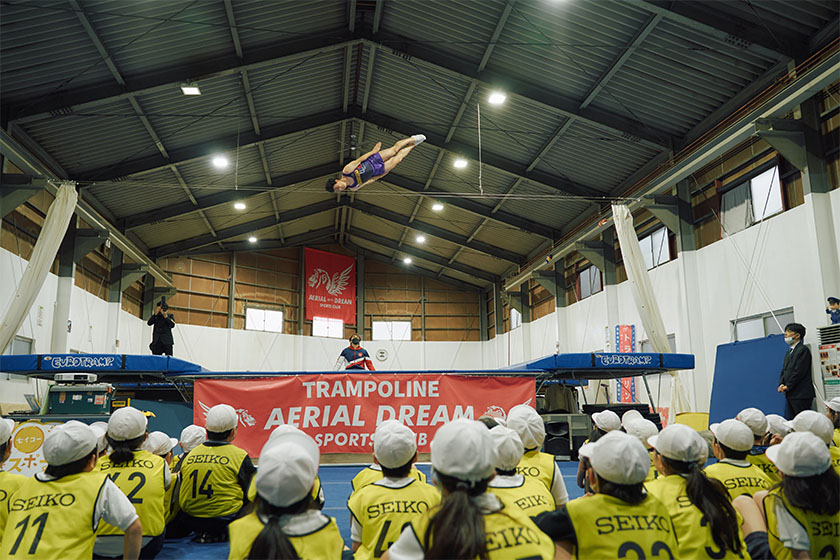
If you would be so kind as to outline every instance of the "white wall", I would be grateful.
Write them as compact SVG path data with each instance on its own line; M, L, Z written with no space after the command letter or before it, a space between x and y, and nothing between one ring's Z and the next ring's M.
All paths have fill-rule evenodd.
M706 367L682 376L695 410L708 411L716 346L731 341L730 320L792 306L796 320L809 328L808 341L815 342L816 327L828 324L824 310L826 294L819 293L808 281L821 271L815 240L807 238L814 212L807 203L783 213L696 252L699 285L698 306L702 311L702 320L691 316L680 278L679 262L673 261L649 271L667 332L676 334L677 351L704 355ZM387 361L373 361L378 369L458 369L503 367L556 352L586 352L611 349L615 324L636 324L638 342L646 338L627 282L612 287L613 295L603 292L485 342L365 342L365 346L373 357L380 348L387 350ZM312 371L330 370L346 341L185 325L176 326L174 355L217 371L275 370ZM107 330L108 304L81 289L74 288L71 303L72 330L68 338L68 347L83 352L110 352L114 343ZM19 334L35 341L34 352L49 353L57 279L50 274ZM151 329L142 320L120 311L119 324L119 353L147 353ZM21 258L0 249L0 309L6 308L26 264ZM21 396L26 389L0 381L1 403ZM682 324L702 327L703 348L693 348ZM669 381L651 377L652 391L668 405ZM825 198L835 208L840 208L840 189ZM835 246L840 246L840 228L834 228ZM647 400L640 382L636 393ZM748 279L747 264L753 276Z

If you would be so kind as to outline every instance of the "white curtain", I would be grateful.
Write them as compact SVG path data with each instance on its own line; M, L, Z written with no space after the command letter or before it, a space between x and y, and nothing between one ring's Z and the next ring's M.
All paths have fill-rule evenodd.
M625 268L635 303L644 328L655 353L670 353L671 351L665 328L634 227L632 215L627 206L612 204L613 217ZM671 372L672 385L671 390L672 400L669 412L669 424L676 413L690 411L690 405L680 379L676 372Z
M7 307L0 323L0 353L6 349L22 325L49 272L75 209L78 196L73 183L63 183L58 190L56 196L47 213L43 227L36 242L33 252L12 300Z

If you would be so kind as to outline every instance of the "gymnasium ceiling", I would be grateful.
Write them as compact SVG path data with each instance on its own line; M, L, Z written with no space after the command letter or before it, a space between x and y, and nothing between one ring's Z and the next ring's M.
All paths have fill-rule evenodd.
M416 272L482 288L521 265L596 211L605 198L620 192L772 81L788 66L836 35L838 7L836 0L665 1L661 0L301 0L282 2L274 0L1 0L0 5L0 96L5 122L14 136L42 149L63 176L79 181L81 194L152 256L273 248L332 242L388 262L411 256ZM389 176L354 195L331 195L324 191L325 178L380 140L384 146L415 132L428 136ZM179 85L197 81L201 96L184 96ZM487 100L494 89L508 94L503 106L490 105ZM225 170L215 168L211 159L222 153L231 162ZM456 157L469 161L463 170L452 167Z

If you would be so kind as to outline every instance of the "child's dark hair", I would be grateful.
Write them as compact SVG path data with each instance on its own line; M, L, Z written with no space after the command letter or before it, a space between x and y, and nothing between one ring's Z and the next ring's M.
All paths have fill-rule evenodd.
M408 476L410 472L412 466L416 457L416 452L415 456L411 458L408 462L401 466L394 468L388 468L381 465L380 464L383 476L393 478L403 478Z
M836 411L832 409L828 409L827 417L832 421L835 430L840 429L840 412Z
M0 462L2 462L5 456L6 450L8 445L11 441L11 437L6 443L0 444Z
M629 485L613 483L604 479L596 473L598 484L598 493L612 496L625 502L634 505L641 503L645 499L647 495L644 489L644 482Z
M251 559L299 559L297 552L286 534L280 525L279 520L282 515L303 513L308 509L312 498L311 492L307 492L306 496L296 503L283 507L274 506L258 495L256 501L256 513L259 519L264 523L264 527L254 540L248 558Z
M106 436L109 443L112 448L112 452L109 456L110 461L115 464L121 464L130 461L134 458L134 451L145 441L146 433L138 437L128 440L115 440L109 435Z
M233 429L221 432L214 432L206 429L207 437L207 441L223 441L227 440L232 433Z
M686 493L691 503L699 509L708 522L713 541L720 550L730 550L737 554L741 552L742 546L739 530L740 526L737 515L726 490L721 482L707 477L696 461L690 462L685 462L674 460L659 454L663 462L672 472L684 476L686 481Z
M489 430L499 425L496 419L490 416L483 415L476 420L484 424Z
M788 501L795 507L816 513L820 515L833 516L840 512L840 476L831 465L827 470L820 474L808 477L793 477L783 476L779 485ZM814 499L817 495L821 499Z
M483 514L471 498L485 493L490 478L472 484L437 472L436 475L440 484L448 493L443 499L438 509L432 516L423 538L425 557L430 559L441 558L465 558L487 560L488 555Z
M745 460L748 454L749 454L749 450L745 451L737 451L730 448L726 446L716 439L715 441L724 453L725 458L737 460Z
M336 180L334 177L331 177L326 180L326 191L331 193L335 193L334 188Z
M52 465L47 466L44 472L56 479L83 472L92 456L98 456L96 445L94 448L85 456L73 462L58 466Z

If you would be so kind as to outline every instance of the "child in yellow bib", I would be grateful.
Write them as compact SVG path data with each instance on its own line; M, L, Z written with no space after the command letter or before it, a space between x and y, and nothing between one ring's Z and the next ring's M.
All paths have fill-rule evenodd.
M766 519L771 552L779 560L804 557L817 558L837 558L840 553L840 477L831 466L831 457L823 441L809 432L795 432L785 437L781 444L768 448L767 454L782 474L782 485L756 495L755 499L762 506Z
M134 506L142 524L144 533L141 553L143 557L154 557L163 547L166 508L164 501L166 490L171 484L171 475L165 460L141 448L148 435L146 416L134 407L125 407L116 410L110 417L106 437L112 449L111 455L99 459L97 470L106 475L123 491ZM98 557L119 557L122 553L122 531L117 527L106 523L99 526L94 552Z
M142 526L134 507L127 498L104 473L93 472L97 458L97 437L88 426L76 421L70 421L52 429L45 438L43 452L48 465L45 471L26 480L9 499L7 504L8 516L0 525L3 536L0 542L0 558L10 559L66 560L78 558L92 558L96 529L102 520L122 529L123 557L130 560L137 559L141 548Z
M14 423L12 420L0 418L0 525L8 514L8 500L27 479L25 476L9 473L2 470L2 464L9 458L12 446L11 437L14 427ZM0 543L2 543L2 531L0 531Z
M707 477L720 481L726 489L731 500L740 495L752 496L760 491L769 489L772 485L770 479L757 467L746 461L746 457L753 444L753 435L749 427L737 420L730 419L718 424L711 424L710 429L716 438L713 444L713 451L718 462L707 467L704 471Z
M368 485L376 482L382 479L384 475L380 465L374 463L369 465L356 474L351 481L352 493ZM427 483L427 476L413 465L410 470L408 476L422 483Z
M144 449L157 456L162 458L167 466L171 469L173 458L173 449L178 444L178 440L170 437L164 432L156 431L150 433L143 445ZM177 512L177 491L180 485L180 479L179 472L171 472L171 482L164 494L164 506L165 522L168 523L172 520Z
M828 448L831 459L832 468L840 475L840 448L833 445L834 427L831 421L827 416L812 410L805 410L796 415L792 421L786 424L792 428L794 432L809 432L821 439Z
M634 558L675 558L677 551L677 543L672 522L664 505L654 497L644 493L643 482L648 471L649 455L637 438L615 429L594 442L582 446L579 453L588 463L585 473L594 494L575 499L553 512L544 513L537 518L537 525L553 539L557 547L557 558L595 559Z
M646 484L648 492L659 499L666 507L675 526L679 547L675 557L697 559L744 558L748 556L740 525L741 521L721 483L705 476L698 463L705 460L708 452L707 442L695 431L686 425L674 424L665 428L656 436L651 437L649 442L656 451L655 463L661 477Z
M374 435L373 452L374 460L384 476L380 479L352 493L348 501L348 508L351 514L351 539L356 560L379 558L398 538L402 528L440 502L440 493L437 489L410 476L410 472L417 455L416 436L409 428L394 420L388 420L378 426Z
M516 432L508 428L499 425L489 430L496 450L496 475L488 485L488 491L498 497L505 506L518 508L529 517L534 517L540 513L555 510L554 498L546 487L538 479L528 478L516 472L516 468L520 461L524 450L521 440Z
M460 558L486 558L490 560L506 560L514 558L545 559L554 559L554 546L548 536L541 532L532 521L517 508L506 506L494 495L487 492L487 484L494 474L494 450L489 431L481 422L465 419L458 419L439 427L431 443L432 478L441 490L443 497L441 503L412 521L382 558Z
M826 408L826 415L831 422L834 428L832 439L833 445L835 447L840 448L840 397L835 397L828 401L823 401Z
M553 455L540 452L545 438L545 426L543 420L533 407L526 405L517 405L508 412L507 421L507 426L518 434L523 444L525 451L517 467L517 473L527 478L537 479L542 482L552 495L557 506L564 504L568 501L568 493L562 476Z
M654 465L654 452L647 442L650 437L657 435L659 431L655 423L642 417L635 409L631 409L622 416L622 425L627 433L637 438L649 452L650 463L649 472L645 479L645 483L651 481L658 477L658 473ZM628 415L633 412L639 414L639 418L633 418L625 420Z
M340 559L344 545L337 526L334 520L311 508L313 483L317 474L319 459L319 448L312 438L301 432L286 433L265 445L260 454L260 465L256 478L257 497L254 511L231 523L228 528L230 537L229 560L243 560L247 558L300 558L306 560L335 560Z

